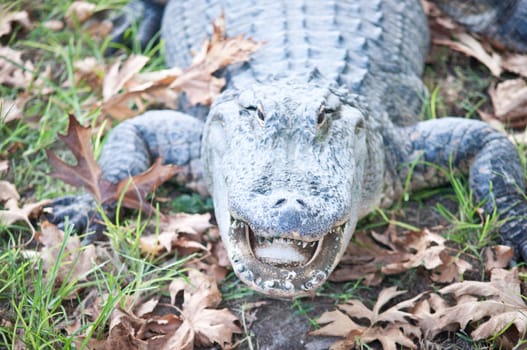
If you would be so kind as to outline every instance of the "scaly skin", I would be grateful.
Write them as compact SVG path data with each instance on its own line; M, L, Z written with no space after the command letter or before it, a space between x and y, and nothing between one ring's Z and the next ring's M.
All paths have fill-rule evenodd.
M452 17L472 30L493 39L497 42L510 48L522 52L527 52L527 0L466 0L462 1L454 0L435 0L434 2Z
M166 162L184 166L188 170L182 180L191 180L198 188L203 179L213 199L218 226L235 271L241 280L260 292L279 297L294 297L311 293L325 281L340 259L359 219L378 205L386 206L401 195L404 182L412 165L411 191L442 184L445 180L432 164L453 168L469 176L476 201L487 199L484 209L489 213L497 210L501 217L515 217L501 228L502 237L526 258L527 203L523 197L523 174L515 147L504 137L484 123L451 118L422 122L415 121L426 91L420 79L428 41L426 20L417 0L303 1L263 1L245 2L200 0L191 2L174 0L167 3L162 29L168 64L186 66L191 60L190 50L197 48L206 36L212 20L225 10L229 35L245 34L267 43L248 63L227 68L224 73L228 80L227 88L211 107L205 124L180 112L166 111L151 112L121 124L112 133L104 148L100 161L104 176L113 182L144 171L160 154ZM61 222L68 211L63 210L57 220Z

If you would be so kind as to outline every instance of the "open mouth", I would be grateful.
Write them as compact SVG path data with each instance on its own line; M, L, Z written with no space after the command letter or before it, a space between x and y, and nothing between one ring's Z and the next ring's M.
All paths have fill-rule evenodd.
M287 237L281 236L272 237L265 233L254 232L246 222L232 218L226 247L229 253L234 270L240 279L257 291L276 297L293 297L310 294L324 282L337 264L344 249L347 244L344 239L344 234L347 222L335 226L320 238L297 239L299 235L292 233Z
M317 248L320 247L323 239L310 241L294 239L283 237L268 237L258 236L252 231L248 225L243 223L246 238L250 243L251 250L254 256L263 263L271 264L276 266L285 267L293 267L306 265L319 253Z

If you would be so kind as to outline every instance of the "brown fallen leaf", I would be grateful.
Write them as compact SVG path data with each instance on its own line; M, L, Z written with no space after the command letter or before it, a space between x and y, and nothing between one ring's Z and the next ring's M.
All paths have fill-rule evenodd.
M527 120L527 114L526 110L527 104L527 85L523 79L519 78L504 81L490 86L488 91L494 108L494 117L512 127L521 127Z
M0 160L0 174L7 172L7 171L9 168L9 164L8 160Z
M32 24L29 18L29 15L27 11L23 11L11 12L7 11L4 7L0 6L0 37L5 35L11 33L14 22L19 25L26 30L31 30Z
M70 236L65 243L64 232L60 230L54 225L44 221L40 225L42 230L35 235L36 240L42 244L41 256L43 264L43 271L52 272L60 256L60 265L56 275L56 283L59 284L66 280L74 279L80 281L85 280L87 276L96 263L96 253L94 245L81 246L80 240L78 236Z
M432 272L431 279L442 282L449 282L459 279L465 271L472 267L469 263L457 257L451 256L451 250L445 245L446 239L426 229L419 231L410 231L398 234L392 225L384 234L357 232L353 240L349 245L339 265L329 278L333 281L346 281L354 279L364 278L366 284L371 285L379 284L385 275L401 273L409 269L421 266Z
M31 230L34 235L35 233L35 229L30 220L32 218L36 218L44 206L50 203L50 200L45 200L35 203L30 203L26 204L21 208L19 208L19 203L20 197L14 185L6 181L0 181L0 203L4 209L0 210L0 226L8 226L19 221L24 221Z
M50 175L76 187L83 187L93 194L96 200L102 204L115 202L122 198L122 205L129 208L140 209L149 214L155 212L154 208L145 197L160 185L175 175L179 170L176 166L168 165L162 165L162 160L158 158L151 167L141 174L122 180L116 184L111 183L102 177L102 172L94 158L91 143L91 128L82 127L74 117L70 115L67 135L59 135L59 137L71 151L75 157L77 164L73 166L68 164L60 159L51 151L47 151L48 160L54 169Z
M67 10L65 14L65 19L66 23L69 27L73 27L75 23L83 23L92 16L95 12L96 8L96 4L85 1L74 1Z
M509 271L497 268L491 271L491 282L468 281L460 282L442 288L439 292L444 295L453 294L456 300L457 304L445 308L436 314L436 321L427 332L437 333L444 329L450 329L454 326L466 329L469 324L477 327L470 333L474 341L498 336L505 337L506 343L517 344L527 333L527 305L522 297L518 272L516 268ZM517 332L503 332L510 327L514 327Z
M23 115L17 101L9 100L0 97L0 121L4 123L8 123L15 120L20 119L24 116Z
M183 322L180 328L165 342L165 347L171 349L192 349L194 344L198 346L211 346L217 343L223 350L230 345L234 333L241 333L241 329L237 324L237 319L228 309L216 310L221 300L221 296L216 283L213 277L209 277L195 270L190 270L188 280L181 278L175 279L170 286L171 303L174 303L177 295L181 292L183 293L183 300L181 315Z
M225 83L223 79L214 77L213 73L230 64L247 61L252 53L262 45L242 36L231 38L225 38L224 20L220 17L214 24L214 34L212 38L206 41L188 69L173 68L156 72L138 73L141 68L146 64L146 58L139 56L133 56L122 62L117 62L108 70L103 87L103 101L101 105L103 112L120 120L142 113L151 103L163 103L172 109L176 107L176 100L179 93L185 92L191 103L208 105L218 96Z
M84 337L90 333L90 328L85 325L97 321L104 309L105 303L108 299L108 294L104 292L103 293L98 289L89 289L88 293L82 296L82 299L70 316L69 319L58 325L58 327L65 330L69 335L73 335L77 337Z
M24 61L22 58L22 52L6 47L0 47L0 84L15 88L24 89L28 87L33 81L33 73L35 69L33 65L30 61Z
M471 35L467 33L458 33L456 36L456 40L444 39L434 39L434 44L446 46L454 50L458 51L475 58L487 67L495 77L499 77L503 70L501 65L502 63L502 59L500 55L490 47L483 47L483 45Z
M503 56L502 63L502 67L506 70L513 73L517 74L522 77L527 78L527 54L509 53Z
M382 290L379 294L377 301L371 310L358 300L351 300L346 303L337 306L341 311L337 310L324 313L317 321L318 324L327 324L319 329L310 332L309 335L317 335L345 337L345 339L338 341L332 345L330 349L360 349L364 345L377 341L381 343L384 350L395 350L402 346L412 349L418 349L414 342L421 334L420 329L408 322L414 319L413 315L403 310L412 308L415 303L415 299L406 300L395 305L385 309L386 304L393 298L405 293L405 291L397 291L397 287L391 287ZM358 324L359 320L367 320L367 325Z
M50 30L55 31L59 31L63 29L64 28L64 24L62 21L58 20L49 20L42 23L42 26Z
M122 88L145 66L149 59L149 57L141 55L132 55L125 61L118 60L112 65L110 67L104 78L102 92L104 101L108 101L112 97L119 93Z
M200 251L206 252L209 250L202 243L202 235L212 226L209 213L203 214L172 213L168 215L159 222L159 234L142 236L140 239L140 246L142 251L155 256L164 251L171 252L175 247L181 256L185 256L193 252Z
M105 75L105 65L97 60L95 57L86 57L78 61L75 61L73 65L74 66L75 82L77 85L81 82L85 82L94 90L100 90L100 88L103 84L103 78Z
M492 247L487 247L484 249L485 263L485 271L490 272L495 268L502 269L507 267L514 256L514 252L512 248L513 247L501 245L497 245Z

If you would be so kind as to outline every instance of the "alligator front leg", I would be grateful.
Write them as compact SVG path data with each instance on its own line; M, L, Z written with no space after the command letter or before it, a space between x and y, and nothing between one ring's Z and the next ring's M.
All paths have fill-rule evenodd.
M144 49L160 29L162 17L164 12L165 4L165 0L131 0L116 16L111 19L114 27L111 34L111 42L130 45L129 41L125 36L126 32L134 26L137 26L137 32L135 36L142 49ZM107 52L109 55L115 51L115 47L110 47Z
M469 175L470 187L477 202L485 200L484 209L487 214L496 210L500 218L506 220L500 229L501 236L505 244L514 247L517 254L527 261L527 203L525 195L524 174L517 151L512 143L504 136L485 123L477 121L457 118L444 118L419 123L411 127L401 128L403 144L399 156L404 158L402 168L398 169L400 181L404 181L410 171L412 175L410 191L438 185L445 182L445 178L441 176L435 165L454 169Z
M205 188L201 183L202 176L201 165L199 158L203 123L195 118L185 114L168 110L151 111L122 123L112 130L103 148L99 161L104 178L114 183L146 171L158 157L162 158L165 164L172 164L180 166L182 170L177 176L178 182L184 183L203 193ZM82 232L86 230L95 231L96 235L100 235L102 227L96 223L96 203L90 195L84 194L79 196L69 196L57 199L51 204L52 212L51 221L63 229L66 222L73 224L77 232ZM109 216L113 216L112 207L111 203L104 208Z

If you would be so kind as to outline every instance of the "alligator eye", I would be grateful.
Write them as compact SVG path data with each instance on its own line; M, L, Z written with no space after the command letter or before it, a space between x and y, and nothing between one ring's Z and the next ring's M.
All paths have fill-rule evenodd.
M363 130L364 128L364 121L365 120L361 119L356 123L355 128L355 133L357 134Z
M259 101L256 107L256 116L261 125L263 125L265 121L265 116L263 106Z
M319 128L325 123L326 119L326 112L327 112L325 104L321 104L321 105L317 114L317 127L319 127Z

